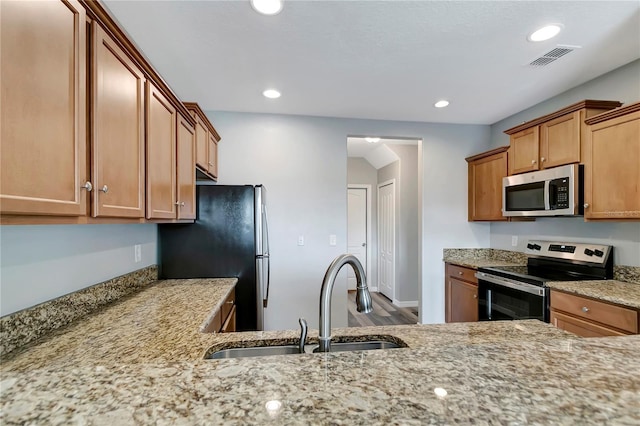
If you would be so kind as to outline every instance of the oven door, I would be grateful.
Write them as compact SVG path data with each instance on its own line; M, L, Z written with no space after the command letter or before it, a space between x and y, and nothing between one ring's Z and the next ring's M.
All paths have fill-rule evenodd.
M549 300L547 288L526 283L485 273L475 274L478 279L478 312L480 321L537 319L549 323Z

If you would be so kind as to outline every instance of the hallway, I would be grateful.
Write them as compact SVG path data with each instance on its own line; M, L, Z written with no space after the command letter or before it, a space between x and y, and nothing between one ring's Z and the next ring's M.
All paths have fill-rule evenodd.
M348 298L348 327L378 326L391 325L416 324L418 321L417 307L405 308L399 308L392 304L390 300L383 295L377 292L371 292L374 309L372 313L366 314L357 312L355 300L356 291L349 291Z

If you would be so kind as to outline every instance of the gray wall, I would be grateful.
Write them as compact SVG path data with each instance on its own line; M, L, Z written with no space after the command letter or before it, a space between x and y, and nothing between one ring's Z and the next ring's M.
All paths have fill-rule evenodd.
M546 218L527 223L491 223L491 247L505 249L517 249L511 246L511 236L519 236L518 250L523 251L528 238L543 238L559 241L580 241L601 243L615 246L614 255L614 263L640 267L640 224L631 222L608 223L586 222L581 218ZM587 99L617 100L625 103L640 101L640 59L552 98L526 110L513 115L491 126L491 140L493 146L500 146L509 144L509 137L503 131L520 123L547 114L576 102Z
M211 111L206 113L223 138L219 146L221 184L264 183L269 191L270 227L272 250L272 288L265 320L267 329L297 328L297 317L305 316L312 327L317 326L318 304L321 281L327 266L335 256L346 251L346 201L347 163L346 140L348 135L365 134L422 139L423 145L418 156L425 169L419 183L422 214L419 233L422 245L421 322L426 323L444 322L444 269L441 250L447 247L486 247L489 243L489 225L467 222L467 164L463 158L489 149L489 126L458 125L241 113ZM346 274L342 273L334 294L333 325L338 326L347 324L346 299ZM329 234L337 234L337 247L328 245ZM297 237L305 234L306 246L297 247Z
M368 161L363 158L349 157L347 164L347 174L348 184L359 184L371 186L371 237L370 246L371 256L370 273L367 277L371 287L378 287L377 256L377 171Z
M419 180L418 167L418 145L390 145L389 147L400 157L399 164L400 164L398 194L399 209L397 223L399 232L397 256L396 299L401 302L417 302L419 297L419 223L418 184Z
M1 316L6 315L138 269L157 263L157 226L153 224L128 224L126 225L56 225L34 226L0 226L0 282ZM134 263L134 244L142 244L142 262Z

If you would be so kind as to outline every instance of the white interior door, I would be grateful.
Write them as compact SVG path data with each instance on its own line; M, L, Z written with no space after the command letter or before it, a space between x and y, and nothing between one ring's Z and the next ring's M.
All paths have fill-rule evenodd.
M395 184L393 180L382 184L378 186L378 259L379 271L378 275L379 287L379 291L393 301L394 299L395 277Z
M367 271L367 247L368 243L367 238L367 188L348 188L348 224L347 249L349 253L357 257L361 263L365 271ZM356 290L356 283L355 274L352 268L347 268L348 274L348 290Z

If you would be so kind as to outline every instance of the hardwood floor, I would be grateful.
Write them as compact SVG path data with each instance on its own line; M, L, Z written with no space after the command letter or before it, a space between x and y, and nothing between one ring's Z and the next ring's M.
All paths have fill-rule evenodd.
M371 292L374 309L370 314L364 314L357 312L355 301L355 291L349 291L348 298L348 327L374 326L391 325L416 324L418 321L417 307L407 308L401 308L394 306L390 300L380 293L376 292Z

